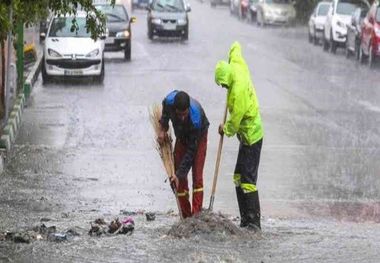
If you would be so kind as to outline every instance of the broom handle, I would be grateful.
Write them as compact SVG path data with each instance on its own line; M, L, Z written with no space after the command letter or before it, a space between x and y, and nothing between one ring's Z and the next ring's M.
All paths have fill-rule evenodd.
M214 173L213 183L212 187L212 191L210 199L209 210L212 211L213 209L213 205L215 197L216 187L219 170L220 165L222 148L223 144L223 140L224 136L222 135L220 135L219 145L218 147L217 156ZM227 115L227 101L226 103L223 120L223 125L226 121Z

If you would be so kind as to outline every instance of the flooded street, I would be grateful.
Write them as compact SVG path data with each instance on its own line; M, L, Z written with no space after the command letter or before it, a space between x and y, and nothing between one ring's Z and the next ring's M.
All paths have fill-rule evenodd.
M138 9L132 14L138 18L133 26L132 61L125 63L122 53L105 53L105 77L103 85L84 80L44 85L39 78L23 115L22 125L14 147L7 159L4 173L0 175L0 232L14 231L39 225L55 226L63 232L74 227L80 235L65 242L37 241L27 244L0 241L0 262L271 262L380 262L380 106L379 67L372 70L346 57L340 48L335 55L323 51L321 46L307 44L307 28L299 26L295 28L273 27L260 28L241 21L230 15L227 7L210 8L209 2L191 1L189 40L157 39L152 41L147 38L146 12ZM229 47L235 40L240 42L257 91L265 132L258 180L263 218L262 233L242 238L229 235L203 234L180 239L168 235L170 228L179 220L174 199L158 154L154 147L154 134L149 119L148 108L159 102L173 89L185 90L202 104L210 122L208 149L204 174L205 185L204 208L208 206L219 136L216 130L223 117L226 93L214 82L214 68L218 60L227 59ZM233 219L239 214L232 177L238 150L238 142L235 138L225 140L214 208ZM135 221L135 230L131 236L124 235L95 237L89 236L90 222L98 218L126 218L129 211ZM156 220L148 223L143 212L156 212Z

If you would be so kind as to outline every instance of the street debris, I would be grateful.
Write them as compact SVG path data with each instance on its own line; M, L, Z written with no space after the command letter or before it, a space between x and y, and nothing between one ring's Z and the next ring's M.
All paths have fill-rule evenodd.
M155 213L151 212L148 212L144 215L146 216L146 220L149 221L154 221L156 217Z
M0 241L11 241L17 243L30 243L37 240L41 240L57 242L67 241L75 236L79 236L80 234L74 230L70 229L65 232L58 232L55 226L46 227L45 223L34 227L30 229L17 231L18 232L12 232L8 231L0 233Z
M89 235L92 236L110 235L123 234L131 234L134 230L134 225L135 227L134 221L131 217L127 217L121 221L117 218L116 218L108 224L107 224L105 220L101 218L96 219L95 221L90 223L91 227L89 231Z
M179 222L172 226L168 233L168 235L179 238L189 238L189 237L201 234L214 234L218 235L221 234L224 236L236 236L241 237L245 235L245 232L232 222L225 216L219 212L218 214L205 211L197 215L193 216Z

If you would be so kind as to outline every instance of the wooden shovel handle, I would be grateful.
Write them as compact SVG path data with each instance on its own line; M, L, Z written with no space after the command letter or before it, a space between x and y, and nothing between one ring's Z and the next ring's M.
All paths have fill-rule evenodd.
M211 212L213 208L213 204L215 196L217 181L218 176L219 172L220 163L221 159L221 155L223 144L224 135L220 135L220 138L218 147L217 156L214 173L212 189L210 201L209 209ZM226 103L223 120L223 125L226 121L227 115L227 103Z

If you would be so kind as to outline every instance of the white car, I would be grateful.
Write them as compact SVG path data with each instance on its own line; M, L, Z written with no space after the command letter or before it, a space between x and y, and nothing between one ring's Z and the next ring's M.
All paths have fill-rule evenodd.
M324 27L326 21L326 17L330 7L331 3L326 1L323 1L318 3L309 19L308 26L308 38L310 43L318 44L319 40L321 40L323 35Z
M264 26L268 24L277 25L291 25L295 24L296 15L296 11L294 6L294 2L291 0L259 0L257 6L257 16L256 21L259 26Z
M43 82L46 83L53 77L67 77L94 76L98 82L102 82L104 78L104 36L95 41L91 38L90 33L86 31L86 12L78 12L76 19L79 28L78 31L71 31L73 16L69 16L54 17L50 24L46 35L41 35L45 39L45 43L43 53L42 74Z
M347 32L347 25L351 22L351 18L352 14L358 7L365 8L369 9L369 4L367 0L333 0L331 4L327 15L325 24L324 28L323 41L323 49L326 50L330 49L331 53L335 53L338 47L345 47Z

